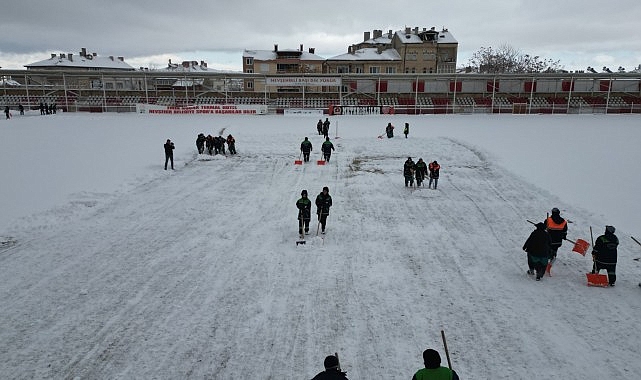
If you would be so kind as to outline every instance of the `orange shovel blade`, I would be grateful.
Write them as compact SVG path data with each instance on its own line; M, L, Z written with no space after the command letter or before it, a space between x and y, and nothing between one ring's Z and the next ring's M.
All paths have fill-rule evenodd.
M325 165L325 161L323 160L318 160L317 163L317 165Z
M584 256L585 256L586 253L590 245L588 242L582 239L577 239L574 246L572 250Z
M587 281L587 285L590 286L607 287L608 285L609 287L608 276L604 274L598 274L586 273Z

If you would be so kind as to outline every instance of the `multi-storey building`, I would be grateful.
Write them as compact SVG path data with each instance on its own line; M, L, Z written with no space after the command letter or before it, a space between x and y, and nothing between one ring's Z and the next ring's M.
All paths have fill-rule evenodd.
M323 66L325 59L315 54L315 48L309 48L307 52L303 50L303 43L298 50L286 49L280 49L276 43L273 50L245 50L243 53L243 73L255 73L267 75L287 74L291 75L310 74L317 74L323 72ZM265 91L264 86L255 82L251 79L244 80L244 87L245 91L253 91L260 92ZM292 87L284 87L280 88L272 89L268 92L287 92L292 90Z
M436 32L435 28L419 30L418 26L412 29L408 27L403 30L394 32L390 30L385 34L380 30L374 30L372 34L365 32L363 41L350 46L347 53L326 59L325 65L327 73L359 73L374 74L419 73L423 74L432 73L455 73L456 67L458 42L446 28Z

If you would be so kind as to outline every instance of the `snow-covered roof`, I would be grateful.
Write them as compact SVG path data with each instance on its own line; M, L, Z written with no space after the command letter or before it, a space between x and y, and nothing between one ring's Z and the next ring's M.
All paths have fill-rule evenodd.
M274 60L278 58L277 52L272 50L244 50L243 57L252 58L255 60L265 61ZM279 50L278 52L283 53L289 52L296 53L296 52L300 53L300 60L307 61L311 61L315 60L319 61L323 61L326 59L316 54L298 50L286 50Z
M65 68L98 69L121 70L134 70L136 69L125 62L123 57L105 56L101 56L90 54L83 55L77 54L52 54L52 56L48 59L25 65L24 66L28 68L54 68L58 67Z
M388 49L384 50L379 53L377 48L365 48L356 50L352 53L347 53L332 57L327 60L364 61L391 61L400 60L401 58L398 52L394 49Z
M408 33L404 30L400 30L395 32L398 38L402 43L413 44L420 44L426 42L421 39L419 35L412 31ZM438 36L437 43L442 44L448 43L446 44L459 43L447 29L444 29L438 32Z

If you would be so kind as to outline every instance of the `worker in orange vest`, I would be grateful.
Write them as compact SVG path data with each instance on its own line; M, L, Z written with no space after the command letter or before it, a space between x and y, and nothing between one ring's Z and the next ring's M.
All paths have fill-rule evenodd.
M551 260L555 260L556 258L558 248L562 245L562 240L566 239L568 229L566 220L560 216L560 210L555 207L551 210L552 214L544 222L546 228L550 236L551 244Z

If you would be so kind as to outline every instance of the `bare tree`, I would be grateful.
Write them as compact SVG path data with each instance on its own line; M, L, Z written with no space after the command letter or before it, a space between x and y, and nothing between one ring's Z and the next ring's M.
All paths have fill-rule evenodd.
M542 59L538 56L534 56L524 53L508 44L504 44L495 49L488 47L482 47L472 55L469 61L469 67L470 71L481 73L530 73L555 72L561 69L560 61L555 61L548 59Z

